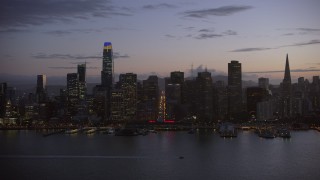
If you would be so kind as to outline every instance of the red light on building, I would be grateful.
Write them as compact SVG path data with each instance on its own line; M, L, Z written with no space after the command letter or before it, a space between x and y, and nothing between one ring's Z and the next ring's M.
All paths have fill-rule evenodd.
M164 120L164 123L175 123L175 121L173 120Z
M150 120L147 122L151 123L155 123L157 121L153 120Z

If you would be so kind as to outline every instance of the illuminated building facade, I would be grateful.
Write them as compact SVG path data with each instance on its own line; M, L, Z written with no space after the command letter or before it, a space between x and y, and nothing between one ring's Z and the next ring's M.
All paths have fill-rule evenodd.
M104 108L104 112L103 116L105 120L110 120L111 112L111 91L113 87L113 71L114 67L113 56L113 51L111 42L106 42L104 43L103 54L102 64L101 79L101 85L97 87L97 91L101 91L98 93L104 95L103 100L100 100L100 103L104 103L103 108Z
M101 83L102 87L106 87L109 89L111 89L113 84L113 53L112 46L111 42L106 42L104 43L103 56L102 66L101 77Z
M137 75L132 73L128 73L124 74L120 74L119 78L119 82L120 88L123 92L123 97L124 113L123 120L127 122L136 120L137 106Z
M159 110L158 117L157 121L160 122L164 122L166 118L166 99L165 92L163 91L161 91L160 95L159 106Z
M124 96L123 90L117 89L115 89L111 91L111 120L113 121L120 122L124 120L125 114Z
M77 107L76 107L79 103L79 74L77 73L68 73L67 76L67 90L68 108L68 113L71 115L75 115L77 112Z
M86 94L86 64L78 64L77 69L77 71L79 75L79 96L80 100L85 100Z

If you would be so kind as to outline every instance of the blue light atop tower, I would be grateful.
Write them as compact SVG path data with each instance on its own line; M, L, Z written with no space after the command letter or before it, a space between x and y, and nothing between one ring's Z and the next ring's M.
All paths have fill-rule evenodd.
M111 42L106 42L105 41L104 46L111 46L112 45Z

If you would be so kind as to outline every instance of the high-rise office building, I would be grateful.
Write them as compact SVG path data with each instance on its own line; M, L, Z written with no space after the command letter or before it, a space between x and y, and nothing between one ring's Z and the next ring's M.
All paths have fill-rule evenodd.
M113 62L113 53L112 46L111 42L105 42L104 45L103 54L103 58L101 76L101 83L102 87L106 87L110 89L112 88L113 82Z
M170 78L166 78L165 81L165 90L166 108L166 112L167 116L164 118L173 119L180 119L184 117L185 113L181 111L182 109L182 104L186 102L186 90L184 78L184 72L176 71L170 73Z
M259 102L262 102L267 95L267 90L265 88L257 87L248 87L246 92L247 94L247 112L252 116L257 116L257 106Z
M228 62L228 113L231 119L234 119L237 113L239 113L243 110L242 95L242 76L241 63L237 62L239 61L232 60L229 64Z
M127 74L120 74L119 79L120 88L123 92L123 96L124 112L123 120L127 122L136 120L137 106L137 74L129 73L125 73Z
M184 72L176 71L170 73L170 77L171 83L176 84L181 84L181 86L184 82Z
M286 118L291 116L292 114L292 94L291 79L289 63L288 54L287 54L286 58L285 69L284 78L281 84L281 91L282 89L281 98L281 113L282 117Z
M226 120L228 111L228 95L226 86L224 81L219 80L214 83L214 91L213 95L214 99L214 116L215 120Z
M239 61L232 60L229 64L228 62L228 85L231 86L235 86L240 89L242 89L242 76L241 63L237 62Z
M0 117L4 117L5 113L6 102L7 98L6 96L7 92L7 83L1 83L0 86Z
M40 103L45 101L46 99L46 75L37 75L37 83L36 94L37 102Z
M155 120L158 118L159 100L159 94L158 77L154 75L150 75L147 79L143 81L143 89L142 96L143 94L142 103L139 109L140 114L139 115L142 119L146 121L149 120Z
M103 114L104 120L110 120L111 116L111 91L113 87L113 74L114 68L113 55L113 51L111 42L106 42L104 43L103 54L102 64L101 79L101 85L96 86L96 91L95 89L96 94L99 94L100 98L98 101L102 105L103 109L99 108L100 115L103 115L101 114L102 110L104 112Z
M206 71L204 72L199 72L197 77L196 80L196 109L197 119L204 123L213 120L213 84L211 74L211 73Z
M77 112L77 106L79 103L79 74L77 73L68 73L67 76L67 91L68 107L68 111L71 115L75 115Z
M267 78L262 77L258 79L258 84L260 88L263 88L267 90L269 89L269 79Z
M309 96L311 100L312 108L313 111L318 111L320 108L320 81L319 76L313 76L312 81L312 83L310 85L310 92Z
M119 122L124 120L125 114L126 110L125 112L124 95L123 90L117 89L115 89L111 91L111 117L112 121L114 121Z
M77 69L79 76L79 96L80 100L84 100L86 96L86 64L78 64Z

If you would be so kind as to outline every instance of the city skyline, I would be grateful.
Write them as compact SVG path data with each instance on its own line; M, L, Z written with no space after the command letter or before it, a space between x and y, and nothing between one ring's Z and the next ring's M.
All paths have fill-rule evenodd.
M227 63L234 59L242 64L243 80L253 80L257 82L259 77L269 78L271 84L279 84L283 79L285 56L289 53L292 82L297 82L298 77L304 77L310 80L312 76L317 75L320 67L318 50L320 42L318 38L320 31L320 26L316 19L320 14L319 8L320 2L311 0L307 1L270 1L266 2L244 1L214 1L193 2L189 1L141 1L137 2L127 1L104 1L98 0L77 2L69 0L44 2L34 0L29 2L5 1L1 9L2 15L0 34L2 40L0 44L1 81L8 81L15 76L25 78L29 77L35 79L38 74L47 74L48 84L52 83L51 78L56 77L64 80L61 84L65 84L65 77L71 71L75 72L78 64L87 63L87 82L99 83L100 79L103 42L112 42L114 53L114 70L116 74L131 72L140 75L141 80L146 79L151 73L162 77L168 77L170 72L175 71L185 72L185 77L189 77L192 64L195 72L204 71L206 66L213 76L220 75L227 76Z

